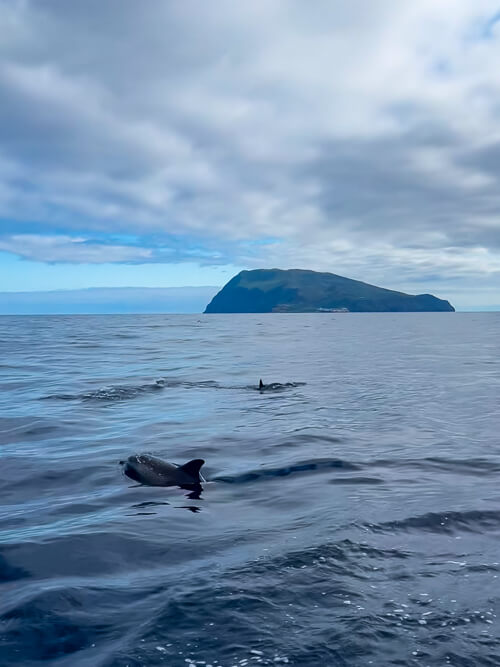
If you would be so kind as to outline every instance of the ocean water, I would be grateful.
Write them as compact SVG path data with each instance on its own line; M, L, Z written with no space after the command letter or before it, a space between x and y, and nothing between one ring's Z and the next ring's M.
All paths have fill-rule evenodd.
M76 667L157 665L226 667L254 665L345 666L500 666L500 314L442 314L377 314L1 317L0 327L0 665L55 665ZM144 450L178 463L201 456L207 481L200 499L190 499L182 489L140 487L122 475L118 460ZM266 392L257 391L259 378L276 385Z

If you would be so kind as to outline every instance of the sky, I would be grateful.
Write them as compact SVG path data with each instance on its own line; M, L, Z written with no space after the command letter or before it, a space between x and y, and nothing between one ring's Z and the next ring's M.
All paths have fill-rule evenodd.
M255 0L251 2L183 0L84 0L0 0L0 313L18 292L18 307L57 309L94 300L99 309L115 288L120 312L137 307L137 289L160 289L165 310L179 308L179 294L184 294L184 309L200 310L199 301L244 268L299 268L328 271L389 288L447 298L459 309L500 309L500 3L489 0L369 0ZM179 292L181 287L206 289Z

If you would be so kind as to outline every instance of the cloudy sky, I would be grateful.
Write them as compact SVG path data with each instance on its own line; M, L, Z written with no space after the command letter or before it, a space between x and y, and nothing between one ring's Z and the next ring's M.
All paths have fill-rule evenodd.
M349 0L252 0L244 3L231 0L84 0L0 0L0 293L89 288L220 286L241 268L275 267L326 270L387 287L448 298L459 308L500 307L500 2L488 0Z

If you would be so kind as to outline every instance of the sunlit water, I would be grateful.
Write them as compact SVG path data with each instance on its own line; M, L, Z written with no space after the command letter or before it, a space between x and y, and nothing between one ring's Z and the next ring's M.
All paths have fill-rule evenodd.
M252 665L346 666L397 665L469 667L500 664L500 315L494 314L436 314L0 317L0 665L56 665L76 667L197 664L224 667ZM204 457L206 483L200 500L189 499L181 489L139 487L122 475L117 461L144 450L177 463ZM261 393L256 389L261 376L264 382L297 383Z

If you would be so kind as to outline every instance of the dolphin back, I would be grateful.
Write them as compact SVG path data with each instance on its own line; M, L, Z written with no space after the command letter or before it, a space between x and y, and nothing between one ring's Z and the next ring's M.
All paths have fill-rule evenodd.
M194 478L196 482L202 481L200 479L200 468L204 465L205 461L202 459L194 459L179 467L180 469L188 475Z
M203 479L200 475L200 470L205 461L201 459L194 459L181 466L175 465L163 460L149 454L142 454L129 457L124 463L124 473L129 477L142 484L153 486L181 486L199 484Z

